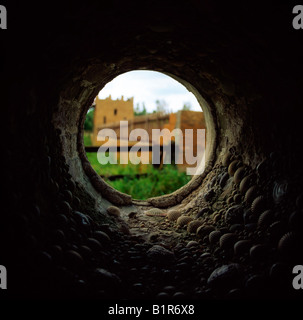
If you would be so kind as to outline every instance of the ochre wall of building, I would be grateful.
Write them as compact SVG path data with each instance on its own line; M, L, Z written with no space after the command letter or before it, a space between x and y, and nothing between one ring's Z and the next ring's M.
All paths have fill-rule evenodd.
M125 101L122 95L121 99L112 100L110 95L107 99L99 99L97 95L95 102L95 107L93 125L94 135L93 144L98 144L96 140L98 132L102 126L112 123L117 122L124 120L130 120L134 118L133 103L133 98L126 99Z

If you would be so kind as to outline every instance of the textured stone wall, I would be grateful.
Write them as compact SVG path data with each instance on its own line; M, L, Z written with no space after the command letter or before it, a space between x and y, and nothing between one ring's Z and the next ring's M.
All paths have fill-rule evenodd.
M293 264L302 264L302 237L302 132L302 31L292 29L292 6L288 4L236 4L207 1L135 1L131 2L100 1L71 6L67 3L53 4L45 10L45 4L11 3L7 7L10 16L7 30L3 33L1 67L1 105L3 138L2 169L3 195L0 230L1 264L8 268L10 296L74 296L99 297L103 294L113 297L118 292L123 299L129 292L136 298L138 286L126 266L140 257L145 260L148 245L131 236L124 218L118 217L116 209L107 210L114 204L126 214L153 207L163 210L175 208L189 219L203 220L203 228L198 235L200 248L194 255L200 256L206 252L207 262L191 261L191 249L174 246L179 272L175 274L176 267L171 253L164 252L172 263L164 268L176 277L174 285L191 297L193 293L187 281L209 280L199 284L200 297L213 298L236 295L254 297L261 293L294 295L289 285L274 286L277 279L286 279ZM86 113L101 88L119 74L139 68L163 72L177 79L196 95L203 108L207 132L207 164L205 172L174 193L140 203L110 188L92 169L85 156L82 129ZM163 290L161 276L167 273L147 260L148 268L131 271L149 280L139 287L148 288L154 297ZM220 241L209 237L211 231L220 231ZM248 240L242 247L234 250L234 241ZM228 285L224 288L218 274L224 274ZM157 287L147 286L156 279ZM255 188L246 195L248 185Z

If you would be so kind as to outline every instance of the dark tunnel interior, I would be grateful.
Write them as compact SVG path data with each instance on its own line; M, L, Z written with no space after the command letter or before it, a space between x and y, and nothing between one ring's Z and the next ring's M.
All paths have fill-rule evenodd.
M303 212L303 179L301 143L303 68L303 31L292 28L292 5L270 2L258 4L205 1L149 1L120 1L37 4L11 2L6 4L8 15L8 30L1 30L2 61L1 70L2 104L2 204L0 230L0 264L6 266L9 276L9 290L0 292L3 297L105 299L193 299L198 300L276 298L297 299L302 292L293 288L293 266L303 264L302 248ZM207 159L205 171L182 188L170 194L141 201L113 189L98 176L86 158L83 142L83 124L87 111L100 89L118 75L131 70L156 70L172 76L186 86L206 107L204 111L207 127ZM164 217L146 216L145 212L157 208L168 215ZM133 223L142 219L142 230L133 229ZM158 232L150 232L148 226L158 227Z

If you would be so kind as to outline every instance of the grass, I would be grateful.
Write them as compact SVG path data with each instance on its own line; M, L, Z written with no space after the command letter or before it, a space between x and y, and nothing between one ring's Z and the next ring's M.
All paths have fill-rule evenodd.
M177 167L170 165L164 165L161 170L154 168L151 164L147 165L135 165L130 163L126 165L112 164L101 165L98 161L96 153L87 153L87 157L95 171L100 175L108 176L113 175L127 175L124 178L112 181L105 178L104 179L107 183L114 187L115 189L130 195L135 199L145 199L170 193L178 189L187 183L192 178L184 172L178 171ZM147 173L147 175L136 179L134 175L141 173Z
M184 172L179 172L174 166L170 165L165 165L162 170L155 169L151 164L147 171L148 175L139 179L130 179L129 177L125 177L121 179L109 182L114 188L122 192L132 195L133 198L138 199L145 199L170 193L178 189L184 185L189 181L191 177L186 175Z
M90 137L90 132L84 132L84 136L83 137L84 141L84 145L87 146L92 146L91 135Z

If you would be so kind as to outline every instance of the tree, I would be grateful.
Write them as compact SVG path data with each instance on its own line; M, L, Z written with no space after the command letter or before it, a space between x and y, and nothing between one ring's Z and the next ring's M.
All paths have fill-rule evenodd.
M188 111L191 110L192 107L190 102L185 102L187 103L184 103L182 110Z
M156 112L163 113L169 113L168 106L167 102L164 100L156 100Z
M88 111L85 119L84 126L84 130L87 131L93 131L93 121L94 113L94 109L92 106Z
M135 116L146 115L147 113L146 106L145 108L145 104L143 101L142 105L142 109L141 110L138 102L134 110L134 114Z

